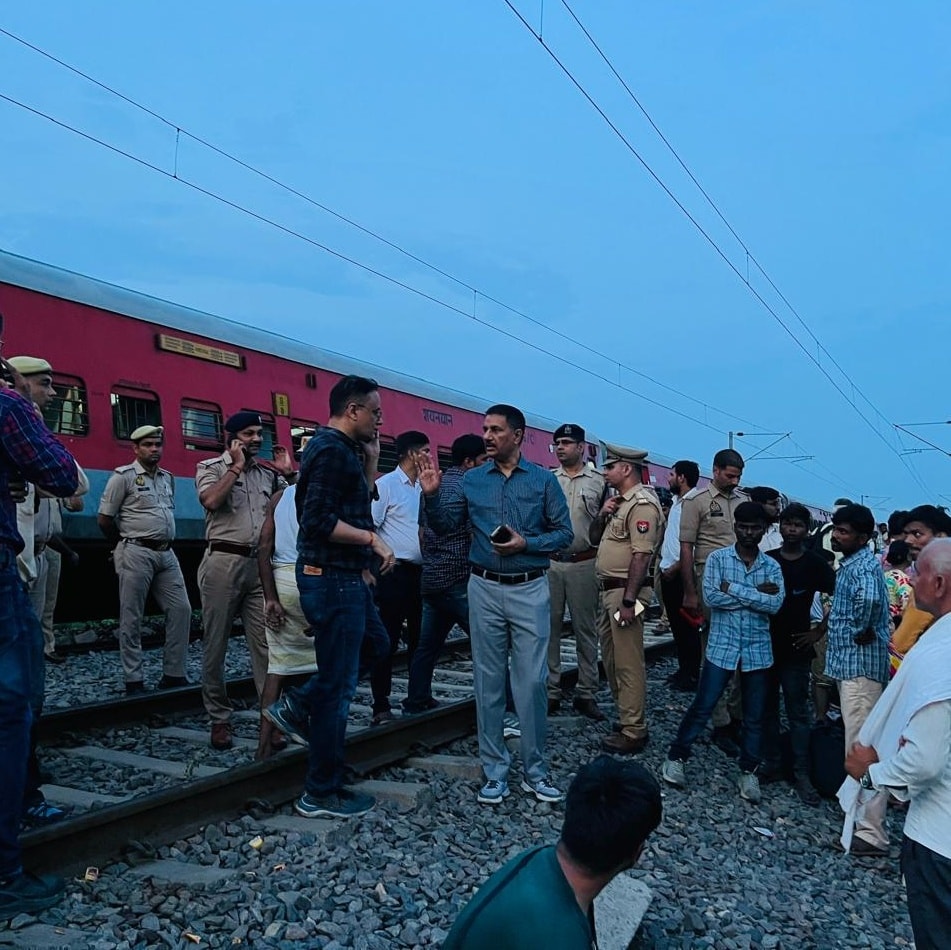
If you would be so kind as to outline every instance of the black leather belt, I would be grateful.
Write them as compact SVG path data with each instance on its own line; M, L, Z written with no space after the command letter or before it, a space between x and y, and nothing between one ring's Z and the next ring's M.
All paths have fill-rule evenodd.
M232 554L249 558L253 558L257 556L258 547L254 546L243 545L225 541L211 541L208 549L212 552L218 552Z
M161 552L168 551L171 546L171 541L161 541L153 539L141 538L122 538L125 543L144 547L148 549Z
M541 568L525 572L512 574L507 574L492 572L476 566L471 566L471 573L476 576L505 585L517 585L535 580L545 575L546 571Z
M551 555L551 560L561 563L575 563L587 561L593 559L597 556L597 549L592 548L586 551L579 552L574 554L566 555L555 554Z
M626 588L627 584L627 579L617 578L603 578L598 581L598 589L603 592L606 591Z

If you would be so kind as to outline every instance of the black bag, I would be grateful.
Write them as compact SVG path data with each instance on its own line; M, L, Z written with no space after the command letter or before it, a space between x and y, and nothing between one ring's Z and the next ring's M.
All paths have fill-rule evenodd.
M810 778L813 785L820 795L826 798L834 798L846 777L844 765L845 755L845 734L842 719L832 721L824 720L815 724L811 731L809 749L809 760Z

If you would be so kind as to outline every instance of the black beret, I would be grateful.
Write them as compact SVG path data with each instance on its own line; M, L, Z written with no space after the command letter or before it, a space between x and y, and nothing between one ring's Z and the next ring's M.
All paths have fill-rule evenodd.
M251 411L241 411L229 417L225 424L226 431L230 433L235 434L251 426L261 426L262 422L259 413Z

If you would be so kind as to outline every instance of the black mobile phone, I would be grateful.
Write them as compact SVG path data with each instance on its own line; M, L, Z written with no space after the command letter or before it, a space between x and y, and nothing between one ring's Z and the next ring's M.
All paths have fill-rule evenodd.
M513 536L511 529L506 525L500 525L493 530L489 539L495 543L504 544L511 540Z

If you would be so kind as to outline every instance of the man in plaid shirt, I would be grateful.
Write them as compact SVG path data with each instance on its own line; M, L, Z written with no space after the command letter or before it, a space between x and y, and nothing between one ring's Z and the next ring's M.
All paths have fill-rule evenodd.
M703 579L703 599L711 608L708 644L695 699L685 715L662 769L662 777L669 784L680 787L686 786L685 765L693 743L699 737L735 671L739 671L744 714L738 787L741 797L752 802L760 801L760 790L756 770L759 766L763 721L770 668L773 660L768 617L781 609L785 593L781 568L777 562L760 552L759 545L768 524L768 516L761 505L744 501L736 507L734 514L735 544L712 552L706 562Z

